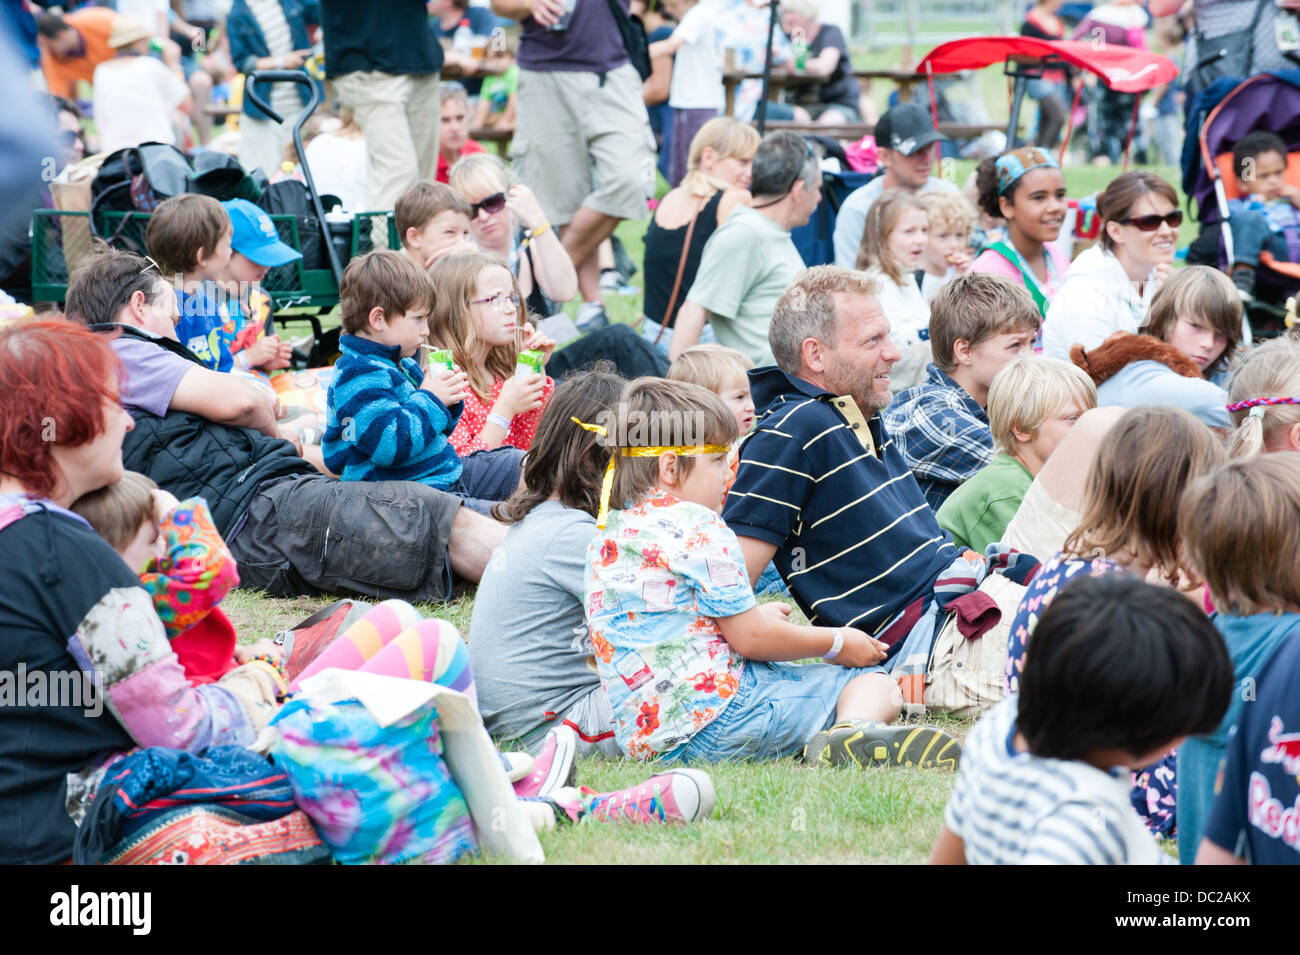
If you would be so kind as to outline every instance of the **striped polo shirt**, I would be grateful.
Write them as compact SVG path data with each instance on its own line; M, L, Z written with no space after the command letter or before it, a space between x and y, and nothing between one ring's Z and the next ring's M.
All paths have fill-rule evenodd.
M1108 773L1080 761L1038 757L1016 747L1018 697L1012 694L983 716L966 739L959 774L945 809L945 826L962 839L967 864L1067 864L1071 865L1168 864L1173 862L1159 847L1130 802L1131 772L1120 766Z
M907 464L888 436L878 413L867 420L851 397L834 395L773 366L749 372L756 407L767 409L742 447L736 482L727 497L724 519L737 536L759 539L777 546L774 562L803 612L818 626L855 626L874 635L911 603L932 593L937 576L958 556L954 544L938 524Z

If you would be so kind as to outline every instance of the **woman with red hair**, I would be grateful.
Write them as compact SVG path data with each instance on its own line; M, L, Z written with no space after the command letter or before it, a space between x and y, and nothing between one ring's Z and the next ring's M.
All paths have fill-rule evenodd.
M115 483L123 476L121 441L134 424L118 400L121 368L104 337L69 322L53 321L0 327L0 631L6 638L0 642L0 863L54 863L70 857L83 801L96 790L108 756L135 746L164 746L198 752L214 744L251 744L261 723L252 713L273 713L276 686L270 673L241 682L239 695L223 685L190 686L139 579L69 506L83 494Z

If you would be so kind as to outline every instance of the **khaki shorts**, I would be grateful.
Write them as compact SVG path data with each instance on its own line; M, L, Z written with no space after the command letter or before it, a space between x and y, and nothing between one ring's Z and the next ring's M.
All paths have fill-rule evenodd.
M512 144L512 160L516 176L535 193L549 220L556 225L568 224L579 205L618 219L645 219L648 214L646 201L653 197L656 184L655 146L642 96L641 77L629 63L603 75L585 72L519 70L517 128Z
M1078 512L1065 508L1050 497L1039 480L1035 478L1003 535L1000 542L1023 553L1031 554L1044 564L1061 551L1066 539L1077 527L1080 516Z

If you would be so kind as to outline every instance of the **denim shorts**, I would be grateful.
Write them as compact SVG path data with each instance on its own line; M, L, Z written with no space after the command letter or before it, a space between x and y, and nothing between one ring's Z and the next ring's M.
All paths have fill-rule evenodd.
M851 680L867 673L884 672L883 667L848 668L826 663L804 664L761 662L745 661L736 696L716 719L681 746L663 755L660 759L711 762L785 757L800 753L812 735L833 725L840 693Z

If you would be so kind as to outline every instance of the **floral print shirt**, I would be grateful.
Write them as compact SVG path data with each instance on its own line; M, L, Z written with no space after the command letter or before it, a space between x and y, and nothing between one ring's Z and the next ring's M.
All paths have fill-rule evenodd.
M633 506L610 512L606 529L597 533L588 552L585 597L592 649L614 715L616 740L630 758L651 759L674 750L718 717L735 695L745 660L728 645L715 619L742 613L756 605L737 538L715 512L655 488Z

